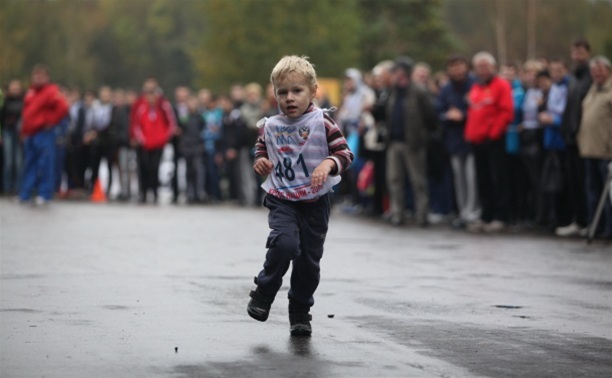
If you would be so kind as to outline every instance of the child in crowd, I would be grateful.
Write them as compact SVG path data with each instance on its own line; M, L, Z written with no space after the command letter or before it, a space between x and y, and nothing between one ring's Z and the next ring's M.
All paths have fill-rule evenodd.
M319 283L320 261L327 232L330 210L329 192L340 180L339 176L352 162L353 156L339 128L324 110L315 107L313 103L318 87L315 69L306 57L286 56L279 61L272 71L270 80L274 87L281 114L258 122L264 129L256 144L254 171L261 176L268 176L262 187L266 193L264 204L269 210L268 222L271 230L266 245L268 249L263 269L255 279L256 289L250 293L251 299L247 308L248 315L261 322L267 320L271 306L282 284L282 279L293 260L293 267L289 295L289 310L290 334L296 336L310 336L312 331L309 311L314 302L313 295Z

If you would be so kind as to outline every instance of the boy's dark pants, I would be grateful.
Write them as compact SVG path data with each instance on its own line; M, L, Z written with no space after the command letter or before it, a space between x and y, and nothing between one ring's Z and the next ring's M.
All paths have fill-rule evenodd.
M264 295L273 299L282 285L282 280L289 267L290 262L293 261L293 268L291 278L291 287L289 293L290 307L300 308L306 311L314 304L313 295L319 283L320 277L320 269L319 262L323 253L323 247L328 227L330 211L330 200L328 195L324 195L315 202L296 202L279 199L267 194L263 204L270 210L268 218L269 226L272 230L268 238L266 246L268 250L263 270L259 274L257 278L258 290Z

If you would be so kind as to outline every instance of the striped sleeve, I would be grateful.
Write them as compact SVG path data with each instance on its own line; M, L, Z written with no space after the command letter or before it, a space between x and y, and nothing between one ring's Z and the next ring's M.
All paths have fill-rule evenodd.
M325 114L324 119L327 135L327 141L330 155L327 159L333 160L336 164L336 170L331 172L332 175L338 175L346 171L352 162L354 157L348 146L347 142L338 125L334 122L332 118Z
M264 158L269 159L269 158L266 145L265 136L265 132L259 136L255 145L255 160L257 160L261 158Z

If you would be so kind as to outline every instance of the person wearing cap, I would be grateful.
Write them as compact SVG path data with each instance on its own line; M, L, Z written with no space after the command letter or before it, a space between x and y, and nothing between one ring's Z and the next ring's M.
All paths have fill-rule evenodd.
M610 60L603 56L595 56L590 63L591 76L593 83L582 103L582 118L577 138L580 155L585 161L588 219L593 222L595 211L609 173L609 165L612 160L612 80ZM612 238L612 209L610 201L606 201L602 218L599 222L602 226L600 230L604 237Z
M427 219L429 203L426 174L426 149L428 134L436 128L436 118L434 108L429 95L425 90L411 82L411 76L413 64L411 59L407 57L398 57L395 62L392 72L392 78L393 86L386 107L387 131L387 179L390 201L390 222L394 225L399 225L404 222L405 186L406 171L408 171L414 197L416 220L421 227L427 226Z

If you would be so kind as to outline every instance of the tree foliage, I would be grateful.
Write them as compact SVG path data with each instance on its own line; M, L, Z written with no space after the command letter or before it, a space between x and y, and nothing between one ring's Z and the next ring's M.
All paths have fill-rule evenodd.
M33 64L40 62L50 64L54 79L67 85L77 85L85 89L105 84L137 88L145 77L156 76L167 89L180 84L224 90L234 82L267 82L270 70L281 55L292 54L308 55L316 65L319 76L339 77L347 66L368 70L379 61L406 54L440 68L445 56L453 50L469 54L485 49L497 53L499 41L505 42L508 60L525 59L527 55L526 12L528 2L535 4L536 20L535 38L538 55L567 55L569 41L579 34L591 39L594 51L612 56L612 1L606 0L131 0L0 0L0 85L14 78L26 80Z
M407 55L416 60L425 61L435 66L440 66L448 53L454 46L448 30L441 16L441 0L424 1L420 0L360 0L361 19L363 24L362 37L362 50L364 67L369 68L384 59L392 59L399 55Z
M308 55L316 65L319 75L337 76L343 68L353 65L359 60L359 21L355 2L350 0L315 0L307 1L293 0L277 1L255 0L228 1L222 0L210 0L203 8L209 32L204 35L202 41L192 52L198 74L198 84L218 88L227 85L227 81L243 82L252 81L265 83L273 65L284 55L291 54Z
M496 36L495 21L502 20L501 39L506 43L506 62L520 61L530 58L528 51L528 11L531 4L535 22L534 28L536 56L556 56L568 58L570 41L578 37L586 37L590 42L594 52L612 56L612 1L608 0L446 0L443 4L443 15L458 43L460 49L470 55L481 50L487 50L499 56L499 48Z

